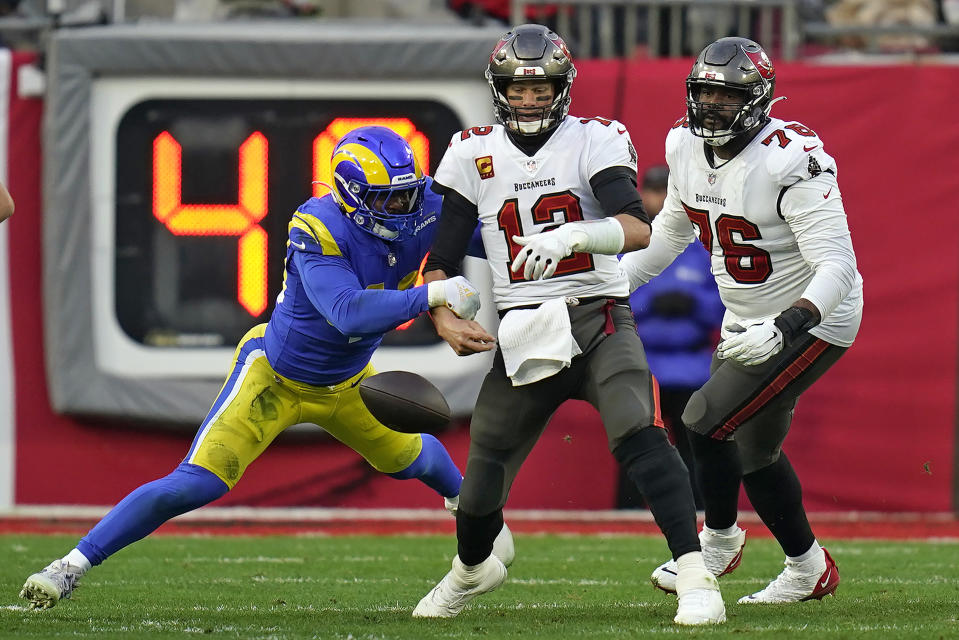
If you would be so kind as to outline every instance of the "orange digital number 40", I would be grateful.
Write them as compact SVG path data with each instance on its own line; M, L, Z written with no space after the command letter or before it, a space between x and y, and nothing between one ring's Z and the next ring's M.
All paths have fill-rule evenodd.
M237 301L253 318L260 315L267 309L268 289L267 274L268 234L259 224L268 212L268 176L269 152L267 138L259 131L252 132L239 147L239 184L237 202L224 204L191 204L182 202L182 146L168 131L163 131L153 140L153 214L172 234L183 236L238 236ZM312 142L312 160L314 181L313 195L319 197L328 191L321 183L329 183L329 158L337 140L349 131L359 126L378 125L390 128L408 140L423 170L429 168L429 141L408 118L336 118Z

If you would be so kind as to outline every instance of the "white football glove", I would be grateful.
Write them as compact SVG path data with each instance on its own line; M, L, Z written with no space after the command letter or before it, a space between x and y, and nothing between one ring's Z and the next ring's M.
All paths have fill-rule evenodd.
M458 317L472 321L482 304L478 290L463 276L456 276L448 279L430 282L427 286L428 303L430 308L445 306L452 310Z
M782 350L784 343L782 331L776 326L773 319L769 319L762 322L744 328L739 325L732 325L727 328L733 335L721 341L717 349L717 357L721 359L732 359L744 365L751 366L761 364Z
M565 223L552 230L543 232L533 236L513 236L512 240L523 247L519 252L510 267L514 273L518 273L525 263L524 276L527 280L544 279L553 275L560 260L575 252L582 252L614 255L621 252L625 242L625 235L622 225L612 217L597 221L582 221Z
M554 275L558 262L572 252L572 248L568 243L568 234L561 233L562 226L553 231L543 232L534 236L513 236L513 241L526 248L521 249L512 263L511 270L516 274L523 268L524 277L528 280L544 279Z

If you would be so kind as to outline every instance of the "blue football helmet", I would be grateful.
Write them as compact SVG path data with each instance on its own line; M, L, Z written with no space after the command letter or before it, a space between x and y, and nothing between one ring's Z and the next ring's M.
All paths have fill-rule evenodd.
M391 129L381 126L363 126L355 129L343 136L332 151L331 170L333 178L332 192L341 209L362 229L387 241L402 241L412 237L416 218L423 211L426 180L410 146L406 140Z

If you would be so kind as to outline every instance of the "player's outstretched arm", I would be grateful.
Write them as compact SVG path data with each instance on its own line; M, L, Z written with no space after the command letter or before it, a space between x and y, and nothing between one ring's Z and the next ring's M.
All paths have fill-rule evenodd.
M462 356L492 350L495 346L495 338L490 334L477 322L459 317L445 304L431 308L430 314L439 336L447 342L457 355ZM424 280L428 286L434 284L442 284L448 279L444 270L432 270L424 273Z

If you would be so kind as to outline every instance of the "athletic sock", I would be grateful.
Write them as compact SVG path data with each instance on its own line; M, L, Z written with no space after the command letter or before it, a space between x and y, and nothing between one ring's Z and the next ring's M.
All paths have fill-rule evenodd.
M76 548L74 549L61 559L70 565L81 569L82 573L84 573L90 569L92 565L88 558Z
M818 542L819 541L814 540L812 546L804 553L798 556L790 557L790 560L799 563L817 557L821 552L821 547Z
M704 525L703 530L709 533L719 536L728 537L733 535L737 533L740 528L736 522L733 525L727 528L719 529L714 529L708 526Z

